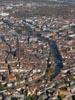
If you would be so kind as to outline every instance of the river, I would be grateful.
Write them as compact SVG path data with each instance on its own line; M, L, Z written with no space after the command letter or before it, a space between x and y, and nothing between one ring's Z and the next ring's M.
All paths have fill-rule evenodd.
M60 72L63 67L62 57L59 51L55 41L54 42L53 40L49 42L50 50L51 54L53 55L54 59L56 65L51 77L51 80L55 78Z

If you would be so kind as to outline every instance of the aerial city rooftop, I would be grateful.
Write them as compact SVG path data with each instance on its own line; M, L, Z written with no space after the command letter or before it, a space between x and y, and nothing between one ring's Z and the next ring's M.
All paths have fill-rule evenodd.
M0 100L75 100L75 20L73 12L74 12L75 6L65 4L63 5L62 3L58 3L58 0L54 1L54 5L53 7L53 2L50 4L44 3L38 3L34 2L26 3L22 0L22 1L15 2L17 1L12 1L8 3L3 1L1 5L0 3ZM71 8L68 7L70 6Z

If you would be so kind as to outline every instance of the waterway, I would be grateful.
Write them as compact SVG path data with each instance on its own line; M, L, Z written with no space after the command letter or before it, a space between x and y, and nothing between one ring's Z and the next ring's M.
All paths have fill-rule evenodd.
M51 41L49 42L50 50L50 51L53 56L55 61L55 65L56 65L54 70L51 76L51 80L55 78L60 72L63 67L62 57L59 51L55 41Z

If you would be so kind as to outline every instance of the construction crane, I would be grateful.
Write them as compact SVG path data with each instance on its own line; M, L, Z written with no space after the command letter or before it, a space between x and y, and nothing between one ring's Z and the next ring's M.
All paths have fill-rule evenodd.
M17 58L18 58L17 62L17 66L15 67L20 68L20 54L19 43L19 39L17 35L17 42L16 40L17 44L16 42L17 50Z
M16 48L12 48L10 44L6 41L4 36L2 36L0 37L5 44L9 47L9 50L6 50L7 55L5 59L5 63L8 63L8 59L11 54L13 57L17 57L16 56L17 49Z
M51 61L50 56L51 58L51 53L49 51L49 55L47 61L47 66L45 75L47 78L47 82L48 80L48 78L49 80L52 72L51 67Z

